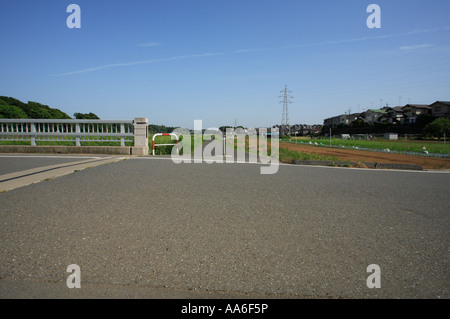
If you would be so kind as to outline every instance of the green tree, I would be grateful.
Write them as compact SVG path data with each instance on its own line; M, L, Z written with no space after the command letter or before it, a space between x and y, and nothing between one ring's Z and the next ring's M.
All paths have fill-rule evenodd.
M38 103L34 102L28 102L28 105L30 108L28 112L27 111L29 118L36 119L51 119L52 117L50 111L49 113L50 108L48 106L44 106Z
M368 123L361 119L358 119L354 121L349 125L352 127L368 127L369 125Z
M148 124L148 129L150 134L161 133L170 133L172 132L177 128L173 127L167 127L163 125Z
M423 131L423 135L426 137L435 137L439 138L439 139L443 137L445 132L446 136L450 135L450 119L446 118L438 118L426 126L425 127Z
M8 105L18 107L22 109L24 113L28 115L28 112L30 108L28 105L18 100L11 97L1 96L0 95L0 100L1 100Z
M71 117L67 114L59 110L60 109L51 108L49 111L53 119L71 119Z
M230 128L232 129L234 127L230 126L222 126L218 128L220 129L219 130L223 133L226 133L226 130Z
M63 112L57 109L51 108L49 106L40 104L40 103L30 101L26 104L12 97L0 96L0 105L6 106L5 105L9 106L8 111L4 108L3 112L3 117L6 117L5 113L9 113L10 118L20 118L43 119L70 119L70 116ZM27 116L23 117L23 112ZM21 112L17 110L19 108Z
M418 116L416 120L415 126L419 128L425 128L428 124L432 123L435 119L432 115L428 115L422 114Z
M75 120L76 119L92 119L90 120L100 119L97 115L91 112L89 113L74 113Z
M9 119L24 119L28 118L27 114L19 107L11 105L6 104L4 101L0 100L0 118Z

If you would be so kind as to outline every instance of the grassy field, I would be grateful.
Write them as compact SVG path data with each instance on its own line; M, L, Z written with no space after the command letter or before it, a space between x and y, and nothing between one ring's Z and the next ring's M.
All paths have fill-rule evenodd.
M335 156L329 155L322 155L315 153L309 153L299 152L294 150L290 150L285 148L280 148L279 151L279 161L283 163L291 163L296 160L310 160L333 161L339 161L339 158Z
M332 139L332 147L344 147L352 149L374 149L383 150L387 149L397 152L408 152L423 153L423 147L425 147L429 153L442 154L450 154L450 144L445 144L442 142L409 140L405 141L404 140L394 141L380 139L372 140L352 140ZM279 162L290 163L295 160L320 160L335 161L339 159L334 156L300 152L279 147ZM330 139L303 139L292 139L290 143L316 144L326 147L330 145ZM120 141L112 142L82 141L81 146L120 146ZM193 153L195 145L199 145L204 141L204 137L191 135L191 150L181 149L180 155L187 151ZM62 145L75 146L75 141L71 142L53 141L37 141L37 145ZM155 155L170 155L172 150L173 146L157 146L155 149ZM177 141L171 139L171 136L158 136L155 140L155 144L173 144ZM256 137L246 137L245 146L245 152L256 153L259 155L259 147L250 147L250 139L256 139ZM0 145L30 145L30 141L6 141L2 140ZM149 135L149 151L152 155L152 141L153 135ZM133 142L126 142L125 146L133 146ZM270 139L268 139L268 151L270 156ZM258 145L258 140L252 142L252 145ZM233 148L238 149L236 141ZM184 137L181 135L180 143ZM289 141L287 138L281 141ZM195 138L202 140L194 141Z
M156 146L159 144L175 144L177 140L172 140L170 136L157 136L155 139L155 155L170 155L174 146L167 145L163 146ZM195 136L191 135L191 149L189 150L180 147L180 156L184 153L193 153L195 145L193 144L200 145L203 141L202 136ZM149 135L149 153L152 154L152 143L153 135ZM183 140L184 136L179 136L179 144ZM194 141L195 137L199 140Z
M280 148L279 153L279 162L290 163L295 160L339 160L334 156L325 156L314 153L310 154L289 150L284 148ZM236 149L243 150L246 152L254 153L256 152L259 156L259 146L257 137L248 137L247 135L244 148L238 146L236 140L233 147ZM120 141L116 142L81 142L81 146L120 146ZM55 141L37 141L36 145L50 145L75 146L75 141L71 142ZM173 147L167 145L163 146L155 146L155 155L170 155ZM171 139L171 136L157 136L155 139L155 144L173 144L177 142ZM190 153L193 153L195 145L199 145L206 140L201 136L191 135L191 146ZM30 145L30 141L0 141L0 145ZM153 135L149 135L149 153L152 154L152 143ZM268 150L267 152L269 156L271 155L270 138L267 144ZM133 146L133 142L127 142L125 146ZM181 148L180 155L187 151ZM250 139L255 139L257 140L250 143ZM183 141L183 136L181 136L179 142ZM256 147L251 147L250 144L258 146ZM200 140L194 141L195 137Z
M336 161L339 159L335 156L325 155L318 154L313 152L309 153L302 152L286 149L288 148L279 147L279 161L283 163L292 163L296 160L315 160L332 161ZM259 141L257 136L253 136L251 137L246 137L245 146L245 152L254 153L256 152L259 156ZM271 157L271 143L270 139L267 139L267 155ZM236 143L235 144L235 149L239 149ZM253 140L252 146L250 141L252 138ZM242 146L240 149L242 150Z
M423 153L425 147L429 153L440 154L450 154L450 143L444 144L445 142L412 140L401 140L395 141L382 139L368 140L352 140L332 139L331 144L334 147L339 147L343 146L347 148L373 149L382 150L389 149L390 151ZM291 143L318 143L319 145L328 146L330 145L330 139L292 139Z

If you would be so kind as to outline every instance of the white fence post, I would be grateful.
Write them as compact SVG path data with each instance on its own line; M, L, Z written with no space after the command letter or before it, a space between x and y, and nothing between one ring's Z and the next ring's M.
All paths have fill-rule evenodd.
M78 123L75 124L76 130L76 146L81 146L80 137L79 133L80 134L81 133L80 128L80 124Z
M123 134L125 133L125 126L122 122L120 125L120 133ZM121 135L121 139L120 142L122 147L126 146L125 145L125 140L123 135Z
M34 123L30 123L31 133L32 133L31 136L31 144L32 146L36 146L36 134L35 136L36 130L36 124Z

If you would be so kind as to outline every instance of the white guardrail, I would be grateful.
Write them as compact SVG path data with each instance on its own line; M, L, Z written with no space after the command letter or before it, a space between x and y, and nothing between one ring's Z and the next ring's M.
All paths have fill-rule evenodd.
M57 142L61 141L68 142L75 142L77 146L81 146L81 142L120 142L120 146L125 146L125 142L134 142L134 120L49 120L27 119L0 119L0 141L30 141L32 146L36 146L36 142L43 141L48 141Z

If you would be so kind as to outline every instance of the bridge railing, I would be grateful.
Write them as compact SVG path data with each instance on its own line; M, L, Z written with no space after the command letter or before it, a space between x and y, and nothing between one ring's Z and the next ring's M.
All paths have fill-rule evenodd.
M49 141L56 142L60 141L69 142L75 142L76 146L81 146L81 142L120 142L120 146L125 146L125 143L132 143L134 140L134 120L48 120L26 119L0 119L0 141L30 141L32 146L36 146L36 142L43 141Z

